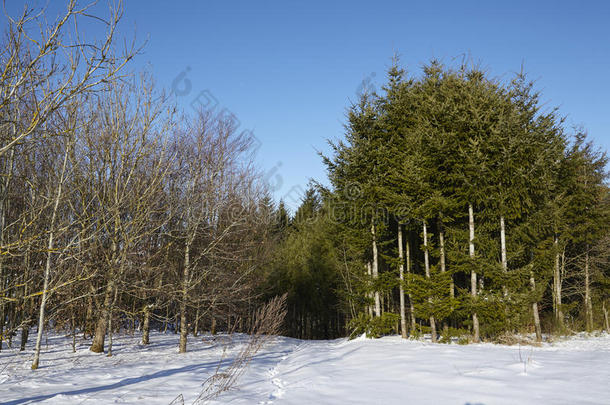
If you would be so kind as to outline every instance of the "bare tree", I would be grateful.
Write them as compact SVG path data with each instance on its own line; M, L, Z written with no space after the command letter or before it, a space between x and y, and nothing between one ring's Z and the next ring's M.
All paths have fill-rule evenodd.
M238 195L251 196L252 192L253 176L245 158L251 145L251 139L235 132L235 123L225 117L221 117L201 111L193 123L188 125L179 135L179 142L175 142L179 149L177 162L181 185L172 187L175 210L177 214L177 228L174 233L175 239L182 247L182 257L179 266L181 270L179 291L180 333L179 353L186 353L189 320L188 315L189 302L193 302L193 289L202 287L202 283L216 277L224 271L218 272L219 256L226 260L225 254L237 255L242 258L238 249L228 252L223 249L235 234L241 233L248 222L249 213L247 203ZM210 306L217 306L220 295L218 291L210 297Z
M137 52L134 42L122 52L121 56L116 55L115 42L116 30L123 13L122 1L109 2L108 16L94 15L90 13L93 3L81 6L77 0L69 0L64 12L51 23L45 9L37 11L26 6L18 16L10 16L5 12L8 24L6 32L5 43L0 52L0 111L14 110L16 106L26 101L30 105L28 117L22 117L18 130L0 137L0 156L4 155L17 145L35 136L46 137L44 133L37 131L50 117L67 103L84 93L97 91L99 86L116 75ZM104 33L101 39L89 38L80 30L81 25L103 25Z
M44 278L41 300L39 310L38 328L36 341L34 358L31 366L32 370L36 370L39 365L40 352L43 332L44 328L45 312L49 292L48 291L51 274L52 257L55 247L54 243L55 229L59 205L63 195L64 185L68 167L68 157L73 146L74 142L74 134L75 128L71 125L69 126L73 128L68 128L69 134L65 139L65 143L63 157L63 161L61 165L59 179L57 183L57 188L53 197L53 204L49 226L49 230L47 246L46 259L43 280Z
M113 83L107 94L107 98L100 98L97 109L100 113L97 127L87 134L84 153L89 155L90 163L88 175L97 208L95 226L101 233L98 240L100 257L104 270L102 274L103 298L96 322L94 337L90 350L101 353L104 349L104 340L111 311L114 293L127 271L131 268L129 260L133 251L151 230L149 223L152 208L156 206L154 200L160 196L158 192L168 171L165 142L156 135L156 124L164 128L167 124L157 122L162 111L160 106L152 106L153 93L150 82L143 78L135 83ZM129 89L135 84L137 89L135 99Z

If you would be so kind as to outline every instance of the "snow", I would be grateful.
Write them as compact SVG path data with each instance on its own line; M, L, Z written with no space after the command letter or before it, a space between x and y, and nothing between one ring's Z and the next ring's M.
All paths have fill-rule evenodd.
M210 403L251 404L461 404L610 404L610 334L591 336L582 334L539 346L510 346L489 344L447 345L389 337L373 340L362 337L353 340L309 341L280 337L257 354L235 388L222 394ZM139 335L114 336L113 357L92 353L87 349L90 342L79 339L76 353L72 353L71 338L56 334L50 334L41 354L41 367L35 371L30 370L33 348L30 344L25 352L18 352L18 343L11 349L4 348L0 356L0 404L44 403L49 404L95 404L118 403L169 404L181 393L186 404L192 404L202 390L202 384L217 368L222 357L221 371L247 342L247 335L189 337L189 353L178 355L178 335L152 333L150 346L139 345Z

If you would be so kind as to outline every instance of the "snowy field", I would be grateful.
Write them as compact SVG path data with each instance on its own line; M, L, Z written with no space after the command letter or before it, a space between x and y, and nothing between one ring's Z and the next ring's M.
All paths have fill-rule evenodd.
M610 404L610 334L594 337L577 336L540 347L481 344L463 346L434 344L391 337L375 340L360 338L355 340L309 341L281 338L258 353L236 387L218 397L213 403L244 404L440 404ZM228 362L244 344L245 336L189 338L189 354L177 355L178 336L173 334L152 334L149 347L140 346L138 335L114 337L113 357L88 352L88 342L80 341L76 353L72 353L71 338L53 334L43 348L40 370L31 372L32 346L20 353L17 348L3 350L0 356L0 404L46 403L51 404L169 404L181 393L186 404L191 404L199 394L202 382L217 369L219 358L224 354Z

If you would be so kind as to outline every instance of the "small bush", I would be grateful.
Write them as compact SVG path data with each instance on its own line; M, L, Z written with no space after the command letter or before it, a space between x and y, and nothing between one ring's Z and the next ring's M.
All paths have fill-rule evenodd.
M441 343L452 343L455 338L459 343L459 339L464 337L468 338L467 335L469 334L468 330L459 328L448 327L448 328L441 330L441 337L439 341Z
M358 317L351 320L349 326L353 330L349 338L354 338L364 333L370 338L378 338L383 336L397 333L396 325L400 318L399 314L389 313L384 313L379 317L374 317L372 318L365 314L360 314Z
M457 344L462 345L468 345L470 343L470 339L467 337L463 336L458 339Z

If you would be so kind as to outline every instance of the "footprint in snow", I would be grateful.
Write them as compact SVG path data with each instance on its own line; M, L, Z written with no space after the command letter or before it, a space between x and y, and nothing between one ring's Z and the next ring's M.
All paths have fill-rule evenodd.
M276 386L277 388L271 395L270 393L269 399L273 400L276 399L282 399L285 393L284 384L282 380L278 378L274 378L273 380L272 378L272 384Z

